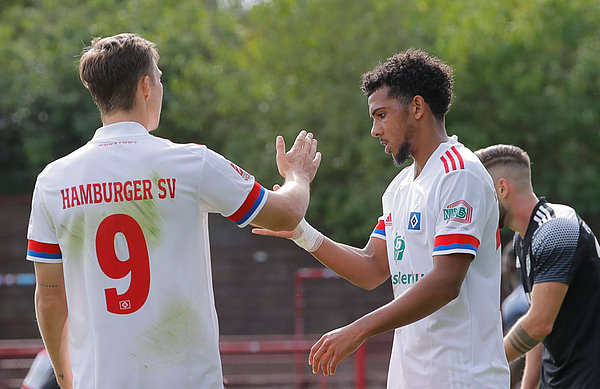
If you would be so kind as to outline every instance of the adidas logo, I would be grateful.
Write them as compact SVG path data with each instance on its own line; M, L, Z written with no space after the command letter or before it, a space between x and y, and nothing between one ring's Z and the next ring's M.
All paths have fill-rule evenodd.
M389 214L388 215L385 220L385 226L391 226L392 224L392 220L391 213Z

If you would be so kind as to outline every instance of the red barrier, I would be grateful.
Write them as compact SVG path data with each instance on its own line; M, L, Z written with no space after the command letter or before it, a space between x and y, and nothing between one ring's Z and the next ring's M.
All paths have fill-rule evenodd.
M322 268L303 268L296 271L294 281L295 293L294 310L295 318L293 339L286 339L279 336L268 337L270 336L237 337L233 336L223 337L220 343L220 351L223 355L246 354L294 354L295 382L298 388L304 387L307 381L305 375L308 354L317 337L304 334L304 319L305 303L304 292L304 280L316 280L341 279L338 275L328 269ZM0 359L33 359L43 346L40 340L16 340L12 341L0 341ZM365 389L367 380L366 371L366 342L353 354L354 360L354 375L355 389ZM327 378L320 376L319 381L319 388L327 388Z
M294 280L295 298L294 304L295 310L295 339L301 339L304 335L304 310L305 306L304 289L304 280L311 280L341 279L341 277L329 269L325 268L301 268L296 271ZM355 389L366 389L366 344L362 344L354 353ZM306 362L305 358L297 358L296 364L297 386L301 388L304 366ZM327 381L323 378L320 382L320 388L327 388Z

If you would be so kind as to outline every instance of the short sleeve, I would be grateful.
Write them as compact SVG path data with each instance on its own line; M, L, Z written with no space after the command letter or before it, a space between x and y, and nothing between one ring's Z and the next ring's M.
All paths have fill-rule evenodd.
M62 256L55 230L49 213L43 200L43 194L38 181L34 191L27 235L28 243L26 259L37 262L54 263L62 263Z
M200 200L209 211L219 213L228 218L240 227L244 227L252 221L260 211L266 202L268 193L259 183L255 181L254 177L216 152L206 149L205 157L201 175Z
M534 234L532 241L532 253L534 260L534 283L547 282L558 282L570 284L571 280L569 275L571 267L574 265L574 260L579 238L579 225L577 219L556 218L548 221L541 225Z
M370 236L371 237L385 240L386 238L385 225L385 221L384 216L380 217Z
M445 174L440 183L437 208L433 211L437 213L433 255L445 255L459 253L464 253L476 255L489 214L490 207L495 204L495 196L482 180L466 169Z

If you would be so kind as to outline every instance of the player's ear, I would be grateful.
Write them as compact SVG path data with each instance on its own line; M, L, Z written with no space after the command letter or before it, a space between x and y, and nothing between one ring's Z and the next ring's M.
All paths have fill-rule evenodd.
M509 193L511 188L510 181L509 181L505 178L499 178L496 184L495 183L497 193L499 198L503 199L507 197Z
M146 75L142 77L138 83L138 88L142 93L144 100L146 100L150 97L151 93L151 85L152 81L148 75Z
M415 95L411 103L411 109L413 113L414 117L415 120L419 120L423 115L425 112L425 101L423 97L419 95Z

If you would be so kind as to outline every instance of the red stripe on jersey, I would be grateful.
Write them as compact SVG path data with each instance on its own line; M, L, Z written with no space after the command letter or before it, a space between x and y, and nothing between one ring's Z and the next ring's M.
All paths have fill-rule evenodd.
M261 185L255 181L254 186L244 202L236 212L227 218L235 222L241 220L246 214L253 206L255 201L258 197L260 193Z
M379 220L375 227L375 229L384 230L385 230L385 222L382 218L381 220Z
M28 242L28 246L27 251L31 250L40 253L45 253L54 255L55 254L59 254L61 253L60 248L58 244L51 244L39 242L33 240L29 240Z
M447 174L449 171L449 167L447 162L445 158L443 157L445 156L441 156L440 158L444 165L445 171Z
M452 146L451 149L453 151L457 158L459 162L460 168L463 169L464 169L464 164L463 160L461 156L456 149L455 146Z
M452 156L449 151L444 152L449 159L452 165L452 170L456 170L456 164L453 157Z
M478 239L470 235L458 234L450 234L448 235L440 235L435 237L434 246L458 244L462 245L466 244L471 245L478 249L480 243Z
M496 249L498 249L499 248L501 244L501 240L499 227L497 228L496 239Z

